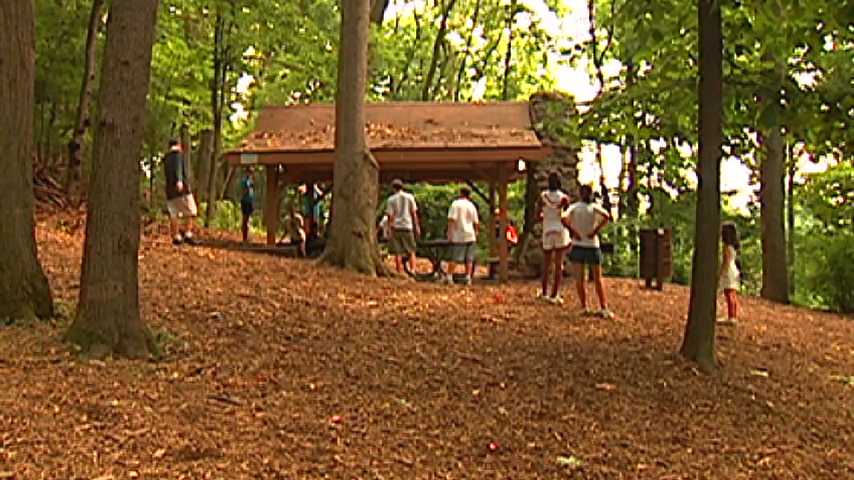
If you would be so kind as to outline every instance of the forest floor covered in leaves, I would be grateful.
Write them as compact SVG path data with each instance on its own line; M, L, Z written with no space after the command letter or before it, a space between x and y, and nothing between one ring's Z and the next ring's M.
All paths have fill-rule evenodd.
M436 285L397 279L371 279L321 268L308 261L204 247L173 247L165 235L145 238L140 254L142 311L146 320L159 336L166 354L159 362L87 361L70 354L61 339L77 297L83 232L78 220L41 220L36 236L62 317L47 325L0 327L0 479L90 479L515 478L776 478L853 478L854 469L854 319L774 305L752 298L742 300L743 322L736 328L718 329L718 347L723 367L716 379L703 376L676 354L684 327L688 290L670 285L665 292L642 291L634 280L607 280L616 320L578 316L571 294L562 308L536 301L534 281L517 281L505 286L483 283L469 287Z

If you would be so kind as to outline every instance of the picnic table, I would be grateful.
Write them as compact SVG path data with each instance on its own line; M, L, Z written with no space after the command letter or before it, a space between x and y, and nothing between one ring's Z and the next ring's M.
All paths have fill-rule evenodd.
M432 277L439 275L443 275L445 272L442 266L442 262L448 257L448 251L454 244L446 239L434 239L428 240L418 241L416 245L416 253L419 257L426 258L431 262L432 268L430 274L417 274L420 275ZM407 272L411 275L416 275L416 272Z

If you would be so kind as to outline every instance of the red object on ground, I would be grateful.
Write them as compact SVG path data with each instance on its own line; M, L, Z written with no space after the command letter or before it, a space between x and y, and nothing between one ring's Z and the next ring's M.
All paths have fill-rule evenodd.
M334 416L332 416L331 419L332 423L341 423L343 417L336 415Z
M488 448L490 452L494 452L498 451L499 447L496 443L493 442L488 444Z

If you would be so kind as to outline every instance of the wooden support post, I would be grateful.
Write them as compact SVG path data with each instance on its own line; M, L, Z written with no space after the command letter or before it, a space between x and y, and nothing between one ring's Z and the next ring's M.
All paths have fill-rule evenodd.
M489 181L489 196L488 203L489 212L488 216L490 233L489 238L489 256L493 257L497 255L497 240L498 236L495 235L496 222L497 218L494 213L496 208L496 186L494 181Z
M266 165L265 215L265 220L267 232L267 246L273 246L276 242L276 236L278 228L279 210L279 195L278 172L278 166L274 165Z
M506 232L508 227L508 189L509 169L507 164L499 164L498 169L498 191L500 232ZM499 280L506 283L509 279L509 246L505 234L501 234L498 239L499 267Z

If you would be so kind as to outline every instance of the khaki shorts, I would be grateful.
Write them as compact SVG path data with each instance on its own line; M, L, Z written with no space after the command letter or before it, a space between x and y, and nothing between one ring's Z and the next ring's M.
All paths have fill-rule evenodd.
M189 194L181 196L168 200L167 205L170 217L176 218L191 217L197 217L197 207L194 198L192 194Z
M416 252L416 244L414 234L412 230L393 229L392 232L390 242L391 252L397 255L410 255Z
M468 264L472 264L475 262L476 254L476 242L470 242L468 243L460 243L452 245L451 250L451 260L455 263Z

